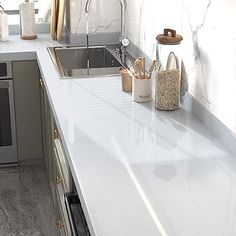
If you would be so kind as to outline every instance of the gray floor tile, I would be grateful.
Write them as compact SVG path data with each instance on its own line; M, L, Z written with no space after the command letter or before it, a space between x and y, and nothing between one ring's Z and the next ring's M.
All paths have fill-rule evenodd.
M0 236L39 236L43 235L48 236L55 236L59 235L56 225L56 220L51 193L45 167L42 163L37 165L27 166L4 169L0 169Z

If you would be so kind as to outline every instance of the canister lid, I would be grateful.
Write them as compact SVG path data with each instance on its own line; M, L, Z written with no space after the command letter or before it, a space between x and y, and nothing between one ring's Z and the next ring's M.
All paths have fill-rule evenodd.
M164 28L164 34L161 34L156 37L156 41L157 39L158 43L168 45L173 45L180 44L183 39L184 38L180 35L176 34L176 31L175 30L166 28L165 30Z

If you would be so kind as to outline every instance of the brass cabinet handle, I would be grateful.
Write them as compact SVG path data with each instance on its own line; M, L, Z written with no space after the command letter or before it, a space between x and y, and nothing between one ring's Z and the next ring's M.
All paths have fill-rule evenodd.
M58 139L59 137L59 133L57 129L54 129L54 139Z
M39 81L41 88L44 88L44 83L42 79L39 80Z
M56 184L58 185L62 183L62 178L57 176L56 179Z
M57 224L57 226L59 229L60 230L64 228L65 227L63 223L59 221Z

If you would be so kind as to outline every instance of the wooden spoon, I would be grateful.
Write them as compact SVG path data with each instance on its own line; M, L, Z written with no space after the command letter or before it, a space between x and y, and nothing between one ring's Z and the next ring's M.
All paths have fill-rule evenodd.
M138 75L138 79L141 79L141 73L143 72L141 72L143 68L143 63L142 58L139 57L135 60L134 65L135 71Z

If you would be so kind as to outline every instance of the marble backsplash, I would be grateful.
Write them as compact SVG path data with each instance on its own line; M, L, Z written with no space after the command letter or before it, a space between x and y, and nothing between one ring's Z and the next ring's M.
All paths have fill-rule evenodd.
M184 51L184 57L190 84L190 93L196 98L211 112L233 132L236 133L236 107L235 103L236 99L236 31L231 29L233 23L236 19L236 15L234 10L236 6L236 2L229 0L226 1L206 0L199 2L183 0L183 9L182 32L185 36Z
M182 44L183 59L189 82L189 92L233 132L236 134L236 105L234 104L236 100L236 30L234 30L233 24L236 20L236 12L235 14L236 2L233 0L220 1L212 0L202 0L198 1L190 0L178 0L174 1L170 0L163 1L157 0L126 0L128 5L126 22L128 38L146 54L150 57L154 59L156 50L156 35L162 33L164 28L173 28L185 38ZM114 32L120 30L120 6L119 0L92 0L90 7L89 20L89 33L102 32ZM71 33L86 33L86 18L84 10L85 4L85 0L71 0Z
M88 16L89 28L89 34L93 34L101 32L116 32L120 31L120 5L119 0L111 0L107 1L101 0L89 0L90 4L89 5L89 12ZM86 23L87 17L85 13L86 0L70 0L70 27L69 31L73 34L77 34L86 33L87 31Z
M236 2L232 0L223 1L209 0L199 0L201 1L187 0L166 1L154 0L145 1L143 0L127 0L128 4L128 13L127 26L128 38L144 51L150 57L155 58L156 43L155 40L156 35L162 33L163 28L174 28L179 33L183 35L184 39L182 46L183 52L183 58L186 69L189 82L189 92L233 132L236 133L236 105L234 104L236 100L236 31L232 29L232 22L235 22L236 18L235 10L236 6Z

